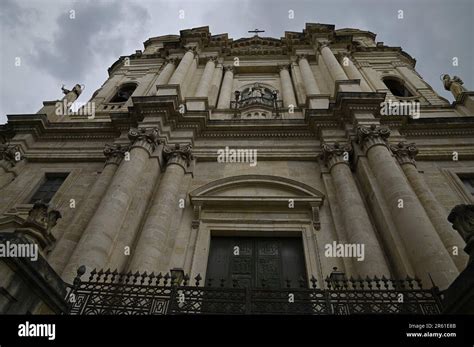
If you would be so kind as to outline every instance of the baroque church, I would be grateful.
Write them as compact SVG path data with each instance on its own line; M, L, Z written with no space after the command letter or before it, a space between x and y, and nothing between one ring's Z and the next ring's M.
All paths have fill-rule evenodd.
M118 59L108 70L109 77L86 104L74 112L70 108L85 87L63 88L64 98L45 102L37 113L9 115L7 124L0 126L0 240L11 249L25 243L37 245L38 259L17 256L0 258L0 313L64 313L77 303L85 306L85 292L66 303L64 298L85 283L107 290L103 284L130 278L133 285L172 281L185 287L188 281L198 288L255 288L304 290L330 283L329 279L349 282L354 286L364 278L378 288L392 278L429 288L447 289L469 263L466 244L472 235L450 224L473 211L460 208L449 215L454 206L474 203L474 92L467 91L460 78L444 75L440 84L455 95L453 104L437 94L415 70L415 59L402 49L377 42L375 33L354 29L335 29L334 25L308 23L301 32L285 32L281 38L266 37L258 30L244 38L232 39L226 34L212 34L207 26L182 31L177 35L153 37L144 42L144 49ZM154 302L156 310L165 310L163 300ZM106 302L105 295L96 304Z

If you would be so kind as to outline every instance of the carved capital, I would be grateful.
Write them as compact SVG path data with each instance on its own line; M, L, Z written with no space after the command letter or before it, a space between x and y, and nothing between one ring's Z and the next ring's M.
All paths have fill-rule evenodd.
M164 146L163 151L163 157L167 165L173 164L177 164L183 166L183 168L189 167L193 158L192 150L192 146L189 144L182 146L180 144L176 144L173 146Z
M225 73L226 72L228 71L233 73L234 71L234 67L231 65L227 65L223 67Z
M176 66L178 65L179 59L176 57L172 57L174 58L167 57L166 59L165 57L165 62L168 63L170 63Z
M378 127L373 124L369 126L357 126L357 142L365 151L376 145L382 145L387 146L387 140L390 135L390 130L385 127Z
M299 54L296 56L296 60L299 64L300 60L307 60L308 56L307 54Z
M286 70L289 71L290 67L289 64L284 64L282 65L278 65L279 72L280 71Z
M21 153L19 148L20 147L16 145L4 144L0 144L0 160L5 160L8 164L11 167L15 166L16 162L17 164L17 159L21 160Z
M349 144L340 144L338 141L333 144L325 143L322 144L322 154L321 156L325 163L330 170L334 165L342 163L349 165L349 157L353 147Z
M327 41L323 42L322 41L319 45L319 47L318 47L320 51L325 48L328 47L326 48L330 48L329 46L329 42Z
M395 146L391 144L390 148L392 152L393 153L400 164L400 165L407 164L412 164L416 166L415 158L418 153L418 150L415 143L407 143L403 141L402 141Z
M217 64L218 60L218 57L216 56L212 56L207 58L207 62L214 62L212 63Z
M469 262L474 262L474 205L461 204L454 207L451 211L448 217L448 221L452 223L453 229L457 230L460 235L466 243L465 252L471 256Z
M129 140L130 138L131 144L131 148L137 147L141 147L146 150L151 154L155 150L159 143L158 136L158 132L157 128L152 128L148 129L130 129L128 135Z
M130 147L129 145L113 144L112 145L106 144L104 149L103 152L106 158L106 162L105 165L111 164L115 164L117 165L120 163L124 156L127 151L129 151Z

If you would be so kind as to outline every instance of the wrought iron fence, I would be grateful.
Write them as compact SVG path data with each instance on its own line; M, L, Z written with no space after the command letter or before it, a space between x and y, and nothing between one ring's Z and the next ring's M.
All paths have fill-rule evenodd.
M309 314L313 315L382 314L439 314L442 310L440 294L438 288L434 286L430 289L422 289L420 280L408 278L401 280L378 278L335 280L328 277L325 281L325 288L319 288L316 278L311 278L309 286L303 278L295 288L290 281L286 282L286 288L268 288L263 281L260 287L241 287L236 279L230 282L223 280L215 281L209 280L204 284L200 275L196 276L192 285L189 277L178 278L169 274L162 275L133 273L122 274L115 271L92 271L87 281L80 281L85 269L81 267L66 298L69 304L69 314L78 315L124 314L130 315L191 314Z

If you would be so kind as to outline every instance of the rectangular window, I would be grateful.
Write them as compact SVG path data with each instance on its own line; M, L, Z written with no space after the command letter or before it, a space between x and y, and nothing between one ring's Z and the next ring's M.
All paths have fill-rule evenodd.
M69 173L47 173L45 176L45 180L37 190L28 203L32 204L41 199L44 203L49 203L53 197L65 180Z

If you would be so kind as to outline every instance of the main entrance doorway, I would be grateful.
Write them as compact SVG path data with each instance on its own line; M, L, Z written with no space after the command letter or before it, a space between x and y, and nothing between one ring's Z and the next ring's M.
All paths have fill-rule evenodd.
M206 277L207 282L212 279L211 286L221 285L221 278L225 280L225 286L233 286L233 280L237 280L239 287L254 287L286 288L288 284L292 287L298 287L300 278L306 278L306 271L301 237L211 237L211 244Z

